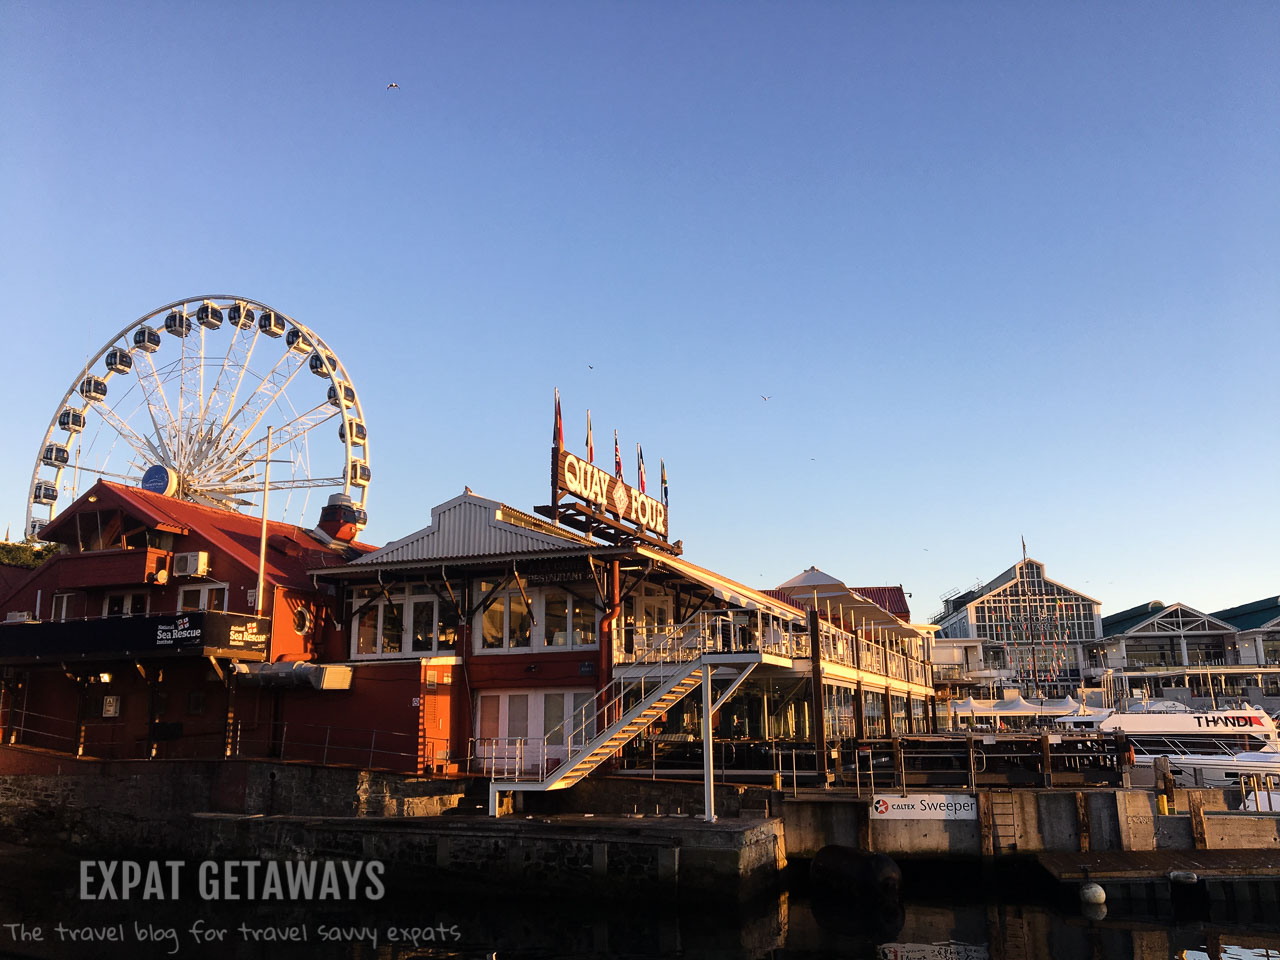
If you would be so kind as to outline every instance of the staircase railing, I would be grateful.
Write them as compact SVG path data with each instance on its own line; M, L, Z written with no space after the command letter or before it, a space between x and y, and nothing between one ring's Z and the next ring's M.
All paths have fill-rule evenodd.
M660 634L642 637L644 650L637 658L619 665L626 670L625 676L617 676L593 695L591 702L573 710L571 715L540 738L493 738L476 741L478 759L484 771L495 779L521 781L540 781L546 779L561 763L571 765L582 756L594 738L605 732L625 714L628 700L641 702L673 679L681 668L708 652L740 650L734 630L733 610L700 612ZM553 754L561 747L568 753L563 761Z

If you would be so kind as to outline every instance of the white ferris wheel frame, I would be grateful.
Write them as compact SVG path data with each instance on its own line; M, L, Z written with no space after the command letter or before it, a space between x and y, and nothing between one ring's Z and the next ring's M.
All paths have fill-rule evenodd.
M79 464L80 446L93 415L114 432L131 450L131 457L147 465L163 465L178 471L207 463L220 463L225 470L237 463L238 475L203 479L207 489L224 489L222 496L245 506L253 504L242 496L262 492L262 478L253 472L275 454L297 443L304 446L306 463L294 463L293 477L270 481L269 490L341 486L341 492L362 509L367 500L368 481L354 482L353 464L369 469L370 451L367 426L356 386L335 351L308 326L263 302L237 295L213 294L180 299L148 312L122 329L88 360L61 399L38 446L28 492L25 536L34 537L57 514L57 499L48 504L36 502L36 485L49 482L61 494L65 470L137 484L142 478ZM343 455L341 477L310 478L310 431L340 417ZM181 356L159 367L154 358L164 347L150 352L135 347L131 335L142 326L160 332L163 344L169 342L163 318L178 310L189 324L188 333L173 338L182 342ZM336 392L336 404L325 397L316 406L299 412L284 391L317 355L325 378ZM91 375L109 385L113 377L136 377L141 403L122 418L109 400L90 400L79 389ZM212 390L205 394L205 337L221 334L233 337L219 365ZM261 337L281 341L282 353L263 376L249 371L249 363ZM248 458L249 451L266 445L264 416L282 400L295 415L291 421L275 425L270 449ZM306 350L286 345L286 336L265 334L259 319L269 312L284 322L286 330L297 330ZM187 378L199 372L199 416L188 424L184 419ZM112 349L124 351L134 360L129 373L94 369ZM194 318L201 305L219 308L230 331L210 328ZM76 410L85 418L84 427L55 440L63 411ZM235 368L220 425L210 432L219 410L212 401L231 368ZM42 457L52 443L76 450L76 462L51 464ZM226 313L234 306L255 311L252 329L226 320ZM230 429L232 423L260 393L259 409L246 429ZM125 422L145 405L154 433L140 433ZM175 362L179 393L176 412L163 386L172 383ZM256 382L246 399L236 405L248 372ZM234 359L235 337L248 336L242 359ZM186 344L199 335L199 348L191 358ZM188 496L183 499L215 506L210 497ZM356 439L353 423L365 425L365 438ZM201 428L198 436L191 434L193 425ZM53 470L52 480L41 472Z

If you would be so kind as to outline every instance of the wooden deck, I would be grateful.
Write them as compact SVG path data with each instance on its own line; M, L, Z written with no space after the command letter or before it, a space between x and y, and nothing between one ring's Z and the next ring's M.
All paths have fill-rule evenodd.
M1058 881L1139 881L1163 879L1172 871L1192 871L1201 879L1226 880L1280 880L1280 852L1268 849L1251 850L1207 850L1109 851L1084 853L1046 852L1037 854L1037 860Z

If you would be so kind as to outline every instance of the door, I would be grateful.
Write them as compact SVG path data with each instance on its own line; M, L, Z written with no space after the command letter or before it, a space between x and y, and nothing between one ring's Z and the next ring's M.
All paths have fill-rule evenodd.
M672 600L665 596L640 597L636 602L637 614L636 632L637 636L637 656L643 657L648 651L670 650L674 648L675 640L671 635L672 627Z

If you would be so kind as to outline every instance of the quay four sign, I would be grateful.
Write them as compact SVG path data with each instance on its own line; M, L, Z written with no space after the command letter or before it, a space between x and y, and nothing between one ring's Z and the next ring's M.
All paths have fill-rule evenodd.
M616 516L620 520L644 529L664 539L668 536L667 511L663 503L626 484L605 470L567 451L561 450L556 460L556 487L560 490Z
M978 819L977 799L974 795L951 794L915 794L905 797L894 795L875 795L871 807L872 819L935 820L974 820Z

